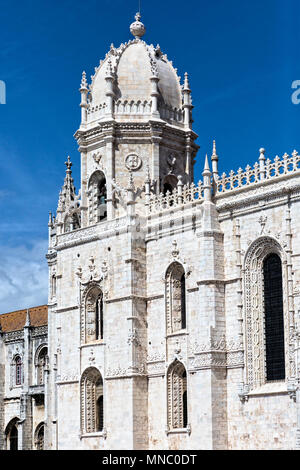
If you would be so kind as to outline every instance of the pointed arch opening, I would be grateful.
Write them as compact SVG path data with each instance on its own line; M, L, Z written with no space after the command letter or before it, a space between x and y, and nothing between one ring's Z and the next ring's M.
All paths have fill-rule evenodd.
M97 340L104 340L104 326L103 303L103 294L101 290L98 286L93 286L88 292L86 297L85 306L85 342L91 342Z
M36 384L39 385L43 385L44 383L44 372L46 364L47 359L48 349L46 345L41 345L43 346L39 347L36 353L35 358L36 378Z
M167 333L169 334L186 328L186 297L185 274L184 268L180 263L174 262L168 267L166 274L166 306L167 328Z
M5 430L5 434L6 448L8 450L18 450L18 427L19 418L13 418L8 424Z
M34 434L34 442L36 450L44 450L44 439L45 429L45 425L42 421L37 427Z
M102 432L104 427L104 411L103 380L99 371L94 367L89 367L82 375L80 384L81 396L81 430L83 434Z
M186 369L182 363L177 360L168 368L167 380L168 414L168 429L180 429L187 428L188 424L188 404L187 381Z
M246 358L246 379L250 390L271 381L280 381L289 376L292 366L288 360L288 344L289 322L288 310L284 307L287 303L287 293L288 289L285 257L284 252L277 240L267 236L263 236L254 242L249 248L245 258L244 281L244 306Z
M77 211L72 211L66 215L64 222L64 232L66 233L75 230L79 229L81 225L80 216L79 212Z
M102 221L107 220L107 195L106 180L105 176L103 172L97 169L91 176L89 180L88 188L89 208L89 224L95 224Z

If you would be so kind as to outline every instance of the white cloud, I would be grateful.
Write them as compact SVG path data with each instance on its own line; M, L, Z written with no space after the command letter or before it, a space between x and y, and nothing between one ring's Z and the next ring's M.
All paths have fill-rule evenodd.
M48 240L38 240L31 243L30 248L24 245L20 245L15 247L5 246L0 246L0 313L4 313L20 309L46 304L48 292L48 269L45 257L47 250Z

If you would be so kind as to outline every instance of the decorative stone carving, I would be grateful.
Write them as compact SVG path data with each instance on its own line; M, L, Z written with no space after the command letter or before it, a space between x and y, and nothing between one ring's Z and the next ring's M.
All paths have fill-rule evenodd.
M129 154L125 159L125 165L127 169L131 171L135 171L139 169L141 167L142 163L142 161L140 157L136 154Z

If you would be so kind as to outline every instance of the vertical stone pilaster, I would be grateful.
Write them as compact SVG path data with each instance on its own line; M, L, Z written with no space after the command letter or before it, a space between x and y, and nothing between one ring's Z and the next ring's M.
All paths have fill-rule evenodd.
M114 219L114 212L112 192L113 187L112 186L112 180L115 176L115 154L114 141L115 139L113 135L105 136L106 146L106 151L107 173L106 177L107 193L107 214L108 220ZM112 130L113 132L113 127Z

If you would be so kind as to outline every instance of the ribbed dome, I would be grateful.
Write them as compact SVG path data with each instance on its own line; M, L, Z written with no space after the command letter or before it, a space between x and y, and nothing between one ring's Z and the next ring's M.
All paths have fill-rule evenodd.
M138 38L121 45L118 49L112 46L105 59L95 71L90 89L90 106L94 107L101 105L106 102L107 84L105 78L111 74L114 78L114 98L117 100L132 102L142 102L151 100L151 83L150 79L153 75L158 77L159 103L179 110L182 106L182 100L180 80L172 64L162 52L158 46L148 45L143 41Z

